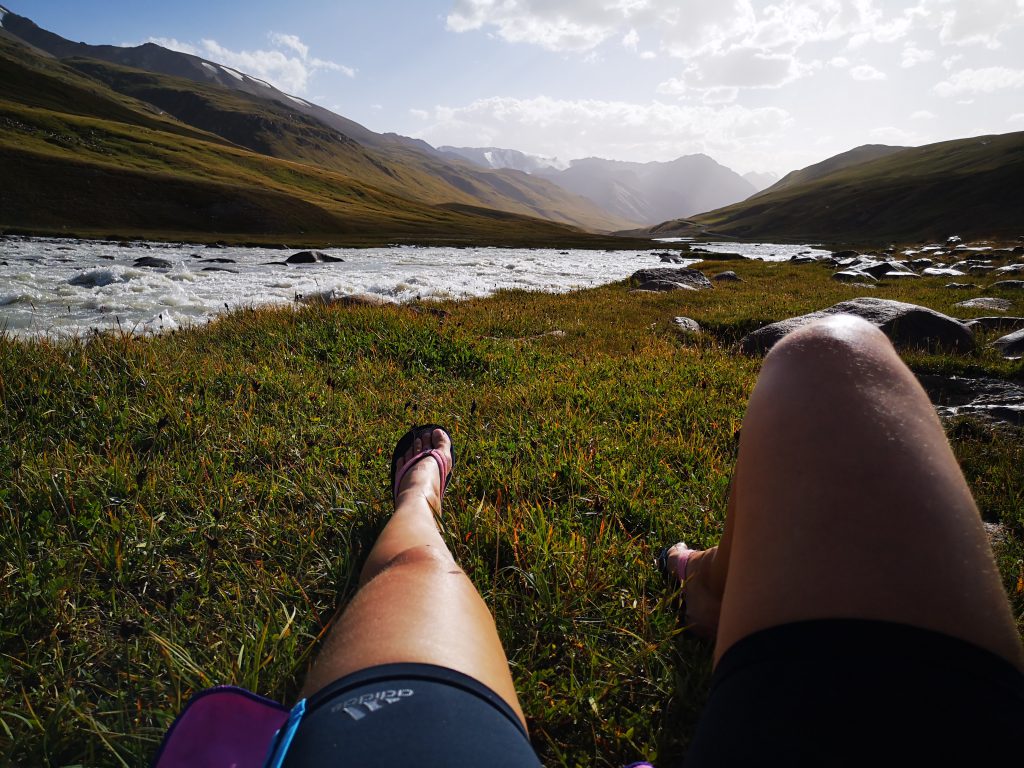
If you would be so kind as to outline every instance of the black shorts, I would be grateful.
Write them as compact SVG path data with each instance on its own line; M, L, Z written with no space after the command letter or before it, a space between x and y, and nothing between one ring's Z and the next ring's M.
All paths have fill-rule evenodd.
M510 706L495 693L471 677L443 667L425 664L405 663L378 666L359 671L338 680L309 697L297 726L291 734L286 726L279 735L276 756L285 768L326 768L330 766L354 766L438 768L457 768L461 766L486 766L490 768L537 768L541 767L524 728Z
M900 624L855 620L825 620L789 624L765 630L741 639L723 655L713 676L710 694L685 762L687 768L710 766L794 766L942 765L971 766L1020 764L1024 748L1024 675L1002 658L964 641L939 633Z

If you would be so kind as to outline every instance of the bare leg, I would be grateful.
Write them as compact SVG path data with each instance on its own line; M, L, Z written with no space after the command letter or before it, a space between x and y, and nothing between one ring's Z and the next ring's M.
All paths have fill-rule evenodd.
M377 540L362 571L360 589L329 634L305 684L302 696L308 696L342 676L376 665L403 662L435 664L462 672L485 684L503 698L524 721L504 652L490 611L466 575L456 563L440 535L434 520L435 510L440 511L440 475L437 462L429 458L419 461L403 478L394 513ZM450 442L442 430L434 430L432 447L450 453ZM406 458L424 448L417 438Z
M1024 669L1024 655L975 504L927 396L881 332L860 319L840 316L801 329L780 342L768 356L746 413L723 543L693 561L686 592L695 612L721 599L715 661L738 640L759 630L789 622L826 618L855 618L899 622L937 631L975 643Z

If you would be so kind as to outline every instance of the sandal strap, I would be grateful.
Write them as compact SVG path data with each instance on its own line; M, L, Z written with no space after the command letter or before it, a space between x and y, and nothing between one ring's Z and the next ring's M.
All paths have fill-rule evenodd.
M440 494L442 501L446 489L451 470L451 462L445 454L435 448L423 450L411 457L397 472L393 489L393 497L397 500L398 490L405 475L413 466L424 458L431 457L437 462L440 473Z

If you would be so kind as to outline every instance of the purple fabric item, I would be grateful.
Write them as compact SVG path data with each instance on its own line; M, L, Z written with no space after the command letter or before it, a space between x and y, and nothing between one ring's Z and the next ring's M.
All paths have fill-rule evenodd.
M647 762L638 762L624 767L627 768L655 768L651 763Z
M153 762L153 768L259 768L263 765L275 733L288 719L288 710L275 702L234 686L220 686L200 692L193 697L171 725Z

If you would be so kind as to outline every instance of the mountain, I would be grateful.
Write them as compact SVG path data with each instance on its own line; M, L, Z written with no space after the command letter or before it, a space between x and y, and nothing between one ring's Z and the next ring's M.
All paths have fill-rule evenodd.
M757 191L751 183L706 155L698 154L681 157L669 162L637 163L590 158L572 161L566 170L542 169L535 173L553 181L566 190L588 198L604 209L623 218L650 223L686 216L746 199Z
M494 148L496 147L478 148L439 146L438 151L446 155L469 161L483 168L498 169L510 169L528 173L549 169L560 170L567 166L556 158L548 158L535 155L530 155L517 150Z
M769 191L776 192L821 178L840 170L903 151L906 147L882 145L863 145L802 169L791 172L776 183L763 190L759 194Z
M73 42L40 28L28 19L9 12L2 19L3 38L9 42L14 38L25 44L6 53L31 69L29 59L54 58L67 65L51 84L57 93L69 77L68 66L98 86L105 86L107 100L116 101L111 91L133 100L135 112L163 113L177 119L179 133L185 125L199 130L210 140L219 139L268 157L341 173L355 182L421 205L451 205L462 211L489 208L526 217L538 217L594 231L623 228L631 222L605 213L587 199L569 194L551 182L516 171L483 169L461 159L452 159L423 142L391 134L377 134L348 119L276 89L261 80L220 64L151 44L134 47L96 46ZM59 111L80 114L81 104L70 98L65 107L50 104ZM15 103L26 95L13 93L14 81L7 81L5 96Z
M771 186L779 181L779 177L773 172L750 172L743 175L743 178L746 180L759 192Z
M1019 236L1024 234L1020 189L1024 188L1024 131L942 142L914 148L862 147L792 174L749 200L705 213L686 221L668 221L646 232L662 236L698 231L744 238L870 242L944 238L953 234L974 238ZM875 157L856 163L855 157Z
M283 159L247 149L217 134L185 123L148 103L113 90L85 72L103 66L119 77L138 78L148 74L99 62L73 59L66 63L40 53L3 32L0 43L0 231L174 239L220 239L288 244L422 242L517 244L594 243L596 238L566 225L453 200L435 204L394 192L359 178L378 158L351 140L332 144L335 168ZM267 136L273 136L276 124L268 111ZM223 90L215 95L231 103Z

